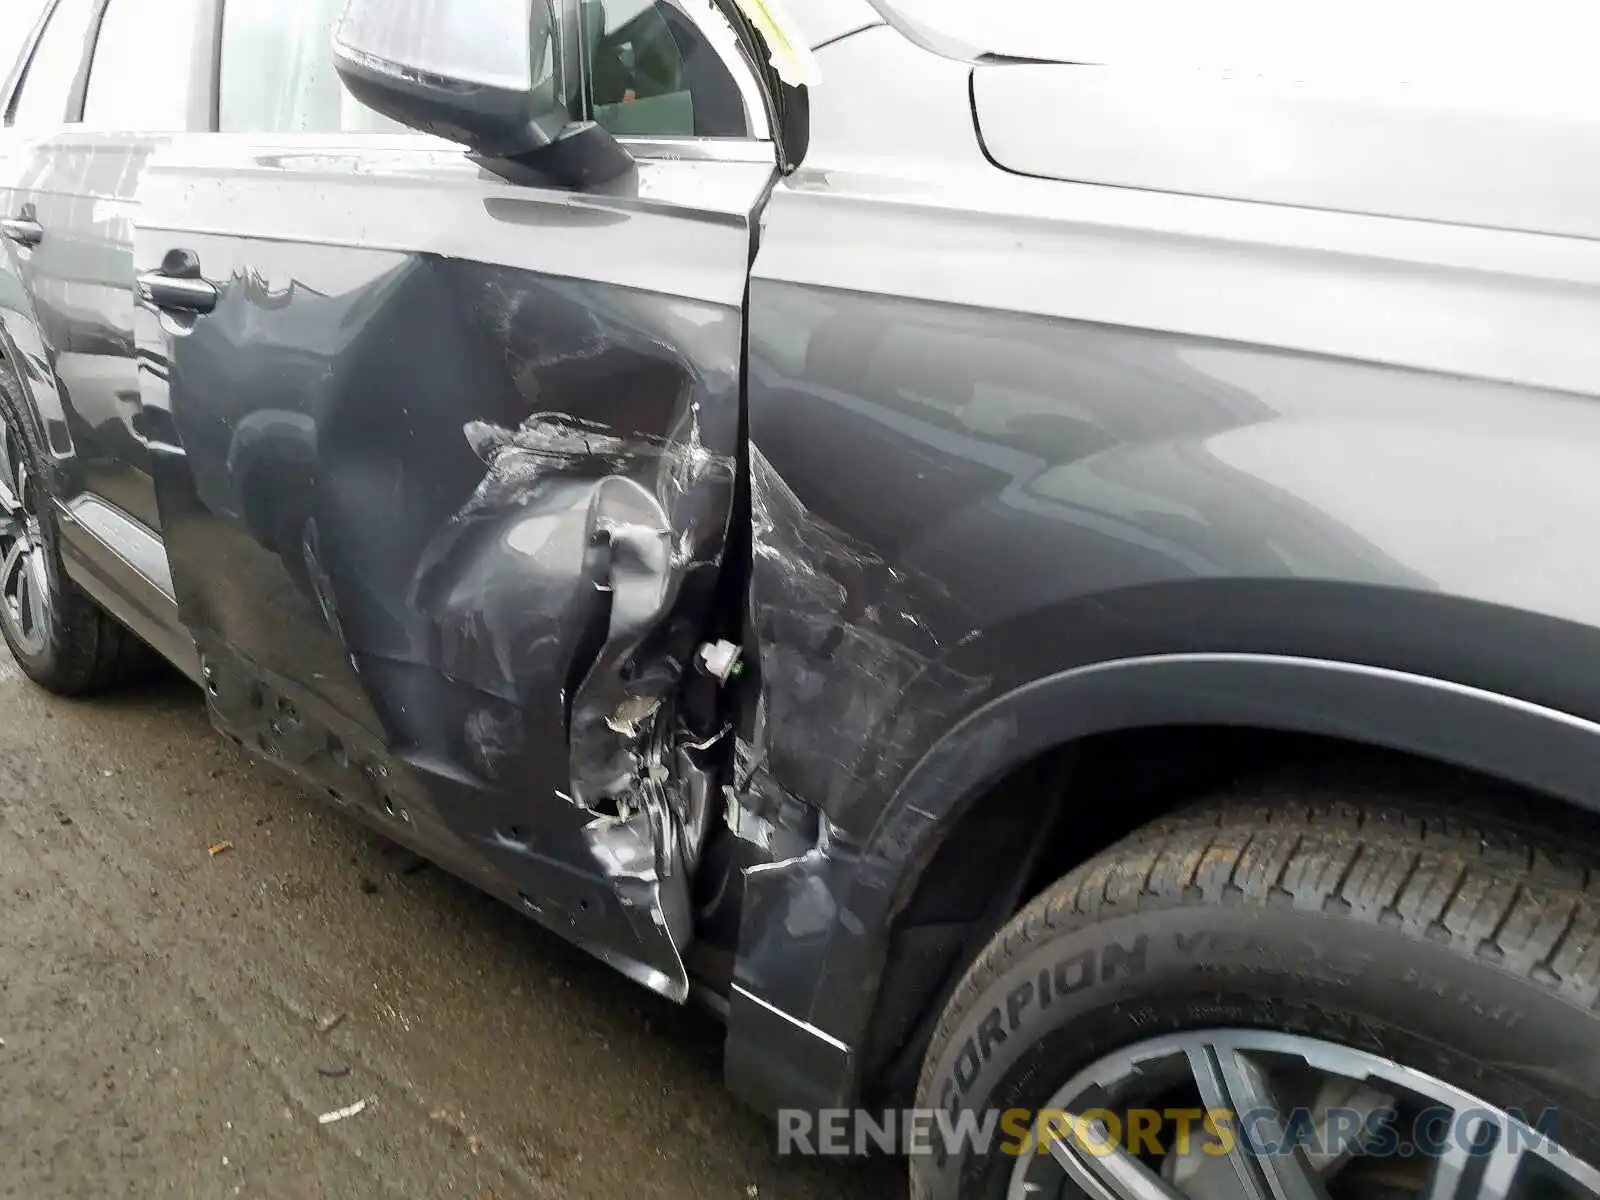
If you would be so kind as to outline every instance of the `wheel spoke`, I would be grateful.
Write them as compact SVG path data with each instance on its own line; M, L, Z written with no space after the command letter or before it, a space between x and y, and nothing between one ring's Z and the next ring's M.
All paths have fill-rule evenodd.
M23 563L17 578L17 614L18 624L24 636L31 639L37 627L38 612L29 562L32 556L31 552L25 554Z
M0 520L20 520L23 515L22 505L23 493L17 479L15 464L13 440L8 425L0 418Z
M1051 1157L1071 1182L1091 1200L1120 1200L1079 1157L1068 1136L1052 1141L1050 1148Z
M1509 1128L1486 1116L1475 1121L1469 1136L1451 1136L1444 1151L1434 1159L1434 1168L1423 1200L1508 1200L1517 1189L1523 1164L1531 1150L1523 1139L1509 1135ZM1564 1157L1557 1152L1556 1162L1562 1166ZM1582 1181L1573 1178L1572 1184L1583 1188ZM1588 1168L1575 1164L1582 1171L1594 1174ZM1593 1195L1593 1187L1587 1189Z
M8 604L20 604L22 591L25 586L26 561L29 548L25 540L19 540L10 547L0 567L0 594Z
M1084 1122L1080 1117L1070 1117L1067 1130L1050 1142L1050 1154L1073 1182L1095 1200L1184 1200L1180 1193L1173 1189L1143 1163L1112 1141L1105 1127L1098 1122ZM1080 1135L1086 1144L1079 1144Z
M1460 1088L1385 1056L1296 1034L1267 1030L1217 1029L1164 1035L1142 1041L1078 1069L1039 1109L1056 1117L1011 1172L1010 1200L1028 1200L1044 1194L1104 1200L1329 1200L1329 1192L1365 1198L1376 1188L1400 1189L1417 1200L1531 1200L1535 1195L1600 1200L1600 1168L1560 1144L1547 1127L1549 1112L1535 1121L1485 1102ZM1185 1115L1172 1141L1151 1148L1143 1139L1140 1105L1195 1101L1182 1076L1192 1080L1205 1115L1202 1134ZM1104 1106L1126 1114L1133 1142L1116 1137L1116 1124ZM1167 1109L1168 1120L1194 1111Z
M1487 1165L1484 1157L1470 1146L1461 1144L1460 1140L1452 1137L1442 1153L1435 1157L1433 1171L1423 1200L1467 1200L1476 1195L1478 1181ZM1484 1125L1480 1123L1473 1136L1475 1142L1484 1137Z
M1303 1146L1286 1144L1289 1138L1283 1115L1264 1072L1257 1065L1227 1046L1205 1046L1189 1052L1189 1062L1207 1110L1224 1110L1233 1115L1229 1158L1247 1200L1328 1200L1326 1189L1307 1159ZM1272 1152L1255 1154L1256 1142Z
M49 615L49 582L42 547L34 545L26 555L23 573L27 592L27 614L25 627L31 635L41 633Z
M1542 1156L1544 1162L1570 1186L1570 1195L1584 1197L1588 1200L1600 1200L1600 1170L1556 1147L1550 1146Z
M1253 1105L1248 1096L1234 1094L1222 1065L1223 1056L1233 1057L1232 1050L1221 1050L1209 1045L1189 1050L1189 1064L1196 1080L1204 1108L1209 1112L1221 1110L1234 1114L1231 1143L1228 1158L1238 1180L1243 1196L1250 1200L1270 1200L1271 1195L1244 1142L1246 1132L1237 1119L1240 1112L1249 1112L1264 1102L1258 1099Z

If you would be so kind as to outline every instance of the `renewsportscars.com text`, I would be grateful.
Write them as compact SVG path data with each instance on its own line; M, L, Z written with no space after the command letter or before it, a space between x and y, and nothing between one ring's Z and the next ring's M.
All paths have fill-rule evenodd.
M1404 1119L1393 1109L1365 1110L1338 1108L1268 1110L1236 1114L1230 1110L1193 1108L1133 1109L1119 1114L1100 1109L1074 1114L1059 1110L1008 1109L952 1113L942 1110L782 1110L778 1117L778 1150L785 1155L845 1157L869 1154L1028 1154L1068 1138L1085 1153L1099 1155L1119 1149L1135 1155L1161 1157L1168 1153L1226 1155L1241 1149L1258 1157L1303 1152L1314 1155L1382 1157L1435 1157L1455 1149L1482 1153L1484 1123L1500 1127L1504 1117L1486 1110L1429 1108ZM1557 1112L1548 1110L1532 1116L1515 1112L1496 1150L1546 1149L1556 1140Z

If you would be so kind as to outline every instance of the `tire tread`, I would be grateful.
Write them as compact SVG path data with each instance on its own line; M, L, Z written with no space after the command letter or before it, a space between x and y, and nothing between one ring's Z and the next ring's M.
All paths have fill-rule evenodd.
M991 986L1042 942L1088 924L1142 910L1204 904L1293 905L1384 927L1396 935L1439 940L1491 969L1509 971L1590 1011L1600 1008L1600 896L1595 889L1600 842L1587 824L1553 813L1549 821L1521 818L1528 798L1473 779L1420 789L1378 784L1360 769L1341 779L1337 767L1330 778L1322 771L1239 785L1152 823L1075 869L1027 904L967 970L936 1028L920 1081L925 1095L946 1044ZM1110 887L1112 879L1141 881L1137 887Z

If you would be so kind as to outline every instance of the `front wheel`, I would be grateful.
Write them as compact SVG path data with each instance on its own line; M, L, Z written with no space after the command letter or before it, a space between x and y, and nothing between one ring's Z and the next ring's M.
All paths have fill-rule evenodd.
M1222 798L1147 828L1070 874L1024 909L989 946L958 987L932 1042L919 1087L919 1107L945 1112L933 1152L912 1157L913 1196L957 1200L1600 1200L1600 846L1580 833L1549 831L1512 819L1526 801L1447 789L1436 796L1375 796L1360 782L1303 781Z

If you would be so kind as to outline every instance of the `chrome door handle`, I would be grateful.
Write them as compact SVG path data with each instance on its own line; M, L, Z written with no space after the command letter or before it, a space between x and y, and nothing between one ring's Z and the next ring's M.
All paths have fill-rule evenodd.
M31 247L37 246L44 239L44 229L37 221L27 216L20 216L0 219L0 231L5 237L22 246Z
M140 276L137 281L141 298L159 308L169 311L202 314L214 311L220 294L215 285L203 279L180 277L158 272L152 272Z

